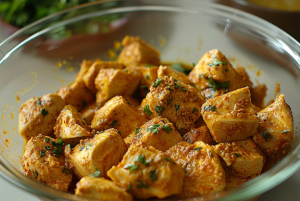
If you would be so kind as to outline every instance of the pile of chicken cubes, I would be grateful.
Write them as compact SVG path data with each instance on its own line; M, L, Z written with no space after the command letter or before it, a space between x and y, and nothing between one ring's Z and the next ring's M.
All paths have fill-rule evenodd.
M212 194L235 188L247 181L261 174L266 160L275 162L280 160L290 152L293 139L293 117L290 107L286 104L283 94L277 95L275 100L264 107L265 85L253 86L243 67L234 69L225 56L217 49L206 52L188 75L161 64L158 51L138 37L127 36L122 40L123 49L117 61L84 60L73 84L69 86L64 86L55 93L32 98L21 105L19 116L19 133L27 142L21 161L25 175L37 181L56 189L67 192L74 176L78 178L75 191L75 195L105 200L120 200L145 199L153 197L164 198L171 196L181 199Z

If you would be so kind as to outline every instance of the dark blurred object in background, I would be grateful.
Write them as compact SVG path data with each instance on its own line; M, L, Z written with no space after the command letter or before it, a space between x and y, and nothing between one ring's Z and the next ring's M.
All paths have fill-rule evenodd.
M216 0L216 2L236 8L253 14L266 20L270 22L284 30L292 36L297 40L300 41L300 29L298 26L300 19L300 0Z

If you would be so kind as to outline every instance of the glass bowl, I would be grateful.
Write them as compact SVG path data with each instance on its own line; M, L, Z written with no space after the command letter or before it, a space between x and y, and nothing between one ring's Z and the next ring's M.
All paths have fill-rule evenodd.
M264 174L246 183L238 188L212 195L194 198L198 200L244 200L252 198L272 188L285 180L299 168L300 140L300 105L300 47L298 42L277 27L259 18L238 10L210 2L170 0L137 0L135 1L105 1L81 6L67 10L45 18L18 31L0 44L0 97L2 122L0 132L0 176L17 186L41 197L53 200L89 200L89 199L58 191L23 176L20 161L24 147L24 140L18 133L18 110L21 104L32 97L54 92L64 85L69 85L74 79L82 59L91 59L100 58L104 60L112 60L117 52L114 48L115 41L119 41L126 35L139 36L159 49L162 61L169 62L181 61L189 64L196 63L206 51L217 48L227 56L234 66L241 65L245 67L254 84L265 83L268 87L266 102L275 98L275 86L278 81L281 85L281 90L285 95L286 101L291 107L294 115L295 137L290 154ZM86 24L91 26L86 31Z

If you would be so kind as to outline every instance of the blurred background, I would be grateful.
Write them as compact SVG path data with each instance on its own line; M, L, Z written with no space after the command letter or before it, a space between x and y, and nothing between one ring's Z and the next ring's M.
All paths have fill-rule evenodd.
M36 21L42 18L55 13L75 6L79 6L83 4L95 2L99 0L42 0L44 1L36 0L0 0L0 27L5 38L19 29ZM300 18L300 0L201 0L204 1L212 1L229 6L251 13L264 19L274 24L287 32L300 42L300 30L297 26L297 23ZM79 24L78 28L82 29L82 33L92 34L96 32L103 32L108 31L108 24L118 18L120 16L112 16L111 19L100 19L95 23L90 23L85 25ZM72 33L62 31L60 35L55 35L56 39L60 39L70 37ZM66 19L73 17L79 13L70 12L66 17ZM119 6L114 3L110 4L106 4L106 6L114 7Z

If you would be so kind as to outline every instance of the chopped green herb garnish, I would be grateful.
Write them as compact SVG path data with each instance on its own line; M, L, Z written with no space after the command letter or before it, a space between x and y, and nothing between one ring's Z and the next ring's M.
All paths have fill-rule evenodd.
M287 129L287 130L282 131L281 135L282 134L284 134L291 131Z
M242 157L242 155L237 153L235 153L235 156L238 157Z
M61 147L54 147L54 152L53 150L54 156L59 157L60 157L63 151Z
M196 64L193 62L192 64L194 68Z
M87 105L87 103L84 99L82 102L82 108L85 108Z
M198 112L198 109L194 107L192 111L193 115L195 112Z
M128 69L126 69L125 72L128 72Z
M156 181L157 179L157 174L158 170L157 169L153 171L149 171L149 174L151 178L151 181Z
M149 185L147 185L140 181L136 180L135 181L137 185L135 186L138 188L149 188Z
M262 132L263 138L266 140L264 141L268 141L268 139L272 136L267 132Z
M147 103L145 107L144 108L144 112L147 113L145 114L149 116L153 113L152 112L150 109L148 104Z
M201 147L198 147L194 148L194 150L201 150L203 148Z
M187 89L185 88L181 88L181 91L187 91Z
M143 153L142 155L138 155L135 159L134 161L144 164L145 160L145 157Z
M183 67L180 63L173 63L175 64L171 65L172 68L177 71L180 72L187 74L189 74L192 69L187 69Z
M144 165L148 166L151 161L151 157L150 159L147 159L144 164Z
M210 85L210 87L212 87L214 91L219 90L217 89L222 89L229 90L227 89L231 86L230 81L221 82L217 82L216 80L216 82L211 79L212 78L207 77L206 79L207 79Z
M45 146L46 151L47 150L51 150L51 147L49 146Z
M62 172L66 174L70 174L70 170L66 168L63 168Z
M215 106L211 106L210 111L215 111L216 109L216 107Z
M168 157L164 157L165 160L170 162L174 164L176 163L172 160L172 159Z
M62 139L60 138L57 142L57 146L59 147L64 145L64 143Z
M225 68L225 72L228 72L230 70L226 69Z
M165 124L165 126L164 124L162 130L165 130L168 134L173 130L171 126Z
M127 189L128 194L131 190L132 188L132 186L129 182Z
M46 137L44 141L47 142L51 141L50 140L50 138Z
M155 109L159 116L161 116L162 112L163 114L164 108L164 107L159 105L155 107Z
M40 152L40 157L44 157L45 156L45 152L46 151L42 150Z
M215 92L217 90L217 86L216 82L214 82L212 78L207 77L206 79L207 79L210 85L213 89Z
M146 79L149 80L150 80L150 76L148 75L146 75Z
M200 79L206 75L204 74L200 74L199 76L199 80Z
M57 146L56 145L55 141L51 141L51 143L53 146Z
M111 124L112 127L115 127L118 121L119 120L114 120Z
M41 106L41 103L39 99L37 99L37 105Z
M128 164L123 167L125 169L129 169L129 171L132 171L137 169L139 167L137 165L133 164Z
M168 87L167 87L170 92L171 90L170 86L169 85Z
M86 146L86 149L89 150L93 144L90 144Z
M179 89L177 88L184 86L176 83L175 84L175 89Z
M151 131L153 134L157 134L158 133L158 129L157 128L161 125L157 124L154 124L154 125L147 128L147 131Z
M175 108L176 114L178 110L180 106L180 105L175 104Z
M84 145L80 147L80 151L82 151L83 150L85 146Z
M43 108L42 111L42 115L44 116L48 115L48 110L47 112L45 108Z
M140 88L147 88L149 87L145 85L141 85Z
M222 61L220 61L215 58L213 62L214 63L207 64L210 66L218 66L219 64L226 65L227 65L227 63Z
M158 87L158 86L162 81L160 77L154 82L155 83L151 86L154 87Z
M138 134L140 130L140 127L137 127L135 131L135 134Z
M96 167L96 171L93 173L87 176L91 177L98 178L99 178L101 173Z

